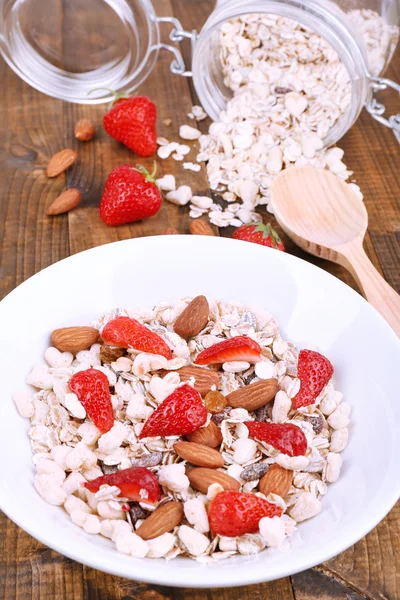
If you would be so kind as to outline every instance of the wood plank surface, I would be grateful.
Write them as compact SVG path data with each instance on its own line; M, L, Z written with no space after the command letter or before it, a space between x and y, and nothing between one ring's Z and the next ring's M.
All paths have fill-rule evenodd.
M98 215L98 203L108 173L118 164L139 162L151 168L153 159L137 160L130 151L107 136L100 123L105 106L82 106L65 103L45 96L28 87L1 60L2 100L0 107L0 164L2 177L0 183L0 298L37 271L69 255L91 247L121 239L159 234L167 227L174 227L184 234L189 232L188 210L166 203L155 217L146 221L117 228L103 226ZM342 599L395 600L400 598L400 507L398 504L373 531L353 547L324 564L292 577L265 584L233 589L209 590L172 589L125 580L93 570L68 559L47 548L29 536L0 513L0 600L172 600L265 600L333 600ZM339 144L345 149L345 159L363 190L370 220L366 249L373 262L393 287L400 292L400 209L399 146L393 134L377 123L364 110L357 123ZM140 87L140 92L151 96L158 106L159 117L158 132L172 141L178 139L179 125L190 122L186 116L196 99L191 81L169 73L170 54L161 53L157 65L148 80ZM157 0L154 4L158 15L176 15L187 29L200 28L215 3L211 0ZM179 184L188 183L198 194L210 194L204 170L197 174L186 170L172 159L158 162L159 174L175 172ZM79 187L83 195L81 206L69 214L51 218L45 216L45 211L55 197L67 187ZM79 154L78 162L64 175L49 181L44 173L49 158L57 151L66 147L74 148ZM357 289L350 275L340 267L307 255L297 248L283 235L287 250L329 271ZM73 133L74 122L82 117L91 118L97 127L96 139L86 144L76 142ZM400 58L397 54L386 74L400 81ZM391 113L399 112L395 93L387 93L383 100ZM186 63L190 64L190 48L187 42L183 47ZM224 236L232 236L232 229L226 228L218 233ZM207 121L199 124L201 130L207 129ZM170 127L163 123L164 119L172 119ZM163 24L166 39L169 26ZM265 220L274 221L269 215L264 215ZM194 160L194 150L187 160Z

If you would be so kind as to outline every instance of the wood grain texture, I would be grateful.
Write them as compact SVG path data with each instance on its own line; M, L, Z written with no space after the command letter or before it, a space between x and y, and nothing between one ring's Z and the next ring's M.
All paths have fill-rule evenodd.
M116 166L122 163L152 165L152 160L137 160L130 151L110 138L100 126L104 107L71 105L45 96L28 87L1 60L2 100L0 107L0 164L2 176L0 183L0 298L37 271L75 252L120 239L160 233L169 226L187 234L190 221L187 208L180 208L165 202L159 214L145 222L116 228L106 227L98 217L98 204L107 175ZM342 599L395 600L400 597L400 508L399 504L379 526L353 547L319 567L294 576L266 584L232 589L208 590L172 589L126 580L99 572L72 561L47 548L29 536L0 513L0 600L176 600L287 600ZM400 185L398 175L398 145L392 133L379 125L364 111L359 120L339 144L344 148L346 163L355 171L355 177L363 188L370 224L365 246L370 258L391 285L400 291ZM179 125L192 122L185 117L193 102L197 102L191 81L171 75L168 70L171 56L163 53L155 70L139 91L151 95L157 104L159 113L159 134L171 140L177 140ZM154 3L158 14L167 15L174 13L188 29L201 27L214 4L213 0L158 0ZM51 218L45 216L46 207L67 187L77 187L83 194L82 204L70 214ZM159 174L175 173L180 184L188 183L199 193L210 194L205 175L183 170L182 165L171 159L159 162ZM78 152L78 160L66 173L52 180L46 179L44 172L49 159L56 151L69 146ZM287 250L331 272L357 289L352 277L341 267L305 254L283 235ZM91 142L83 143L75 139L73 130L77 119L90 118L97 126L96 136ZM385 103L391 114L398 111L396 94L385 94ZM400 80L400 60L397 56L388 71L387 76ZM190 65L190 46L184 42L183 47L186 63ZM62 40L63 30L60 20L49 35L56 31ZM232 229L221 230L220 235L231 236ZM203 132L207 129L207 120L198 125ZM162 122L166 118L173 119L169 127ZM274 222L270 215L263 214L264 220ZM165 26L164 40L169 29Z
M350 272L368 301L382 316L400 337L400 296L388 284L369 259L363 248L363 242L368 224L368 216L364 203L343 180L328 171L309 167L297 167L283 170L275 179L271 188L271 204L276 218L283 229L297 245L313 255L327 259L343 266Z

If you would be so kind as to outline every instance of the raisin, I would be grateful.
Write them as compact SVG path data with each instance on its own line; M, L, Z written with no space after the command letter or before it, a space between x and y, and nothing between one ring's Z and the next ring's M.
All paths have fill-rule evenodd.
M123 348L113 347L103 344L100 348L100 358L103 363L108 363L116 361L119 358L123 356L127 351Z
M140 519L144 519L148 516L149 512L142 508L137 502L132 502L134 503L130 503L129 514L129 515L131 522L132 526L133 525Z
M279 87L279 86L275 88L275 93L279 95L284 95L291 92L292 91L290 88L286 87Z
M259 479L266 473L268 469L268 465L264 463L257 463L252 465L251 465L244 469L240 474L240 478L247 482Z
M269 407L270 406L266 405L259 408L255 411L255 420L259 422L263 422L267 420L269 416Z
M308 416L309 415L305 416L312 426L314 433L318 435L322 431L324 422L323 418L319 415L312 415Z
M218 425L226 418L229 416L231 409L231 407L226 407L223 411L219 413L213 414L211 418L214 423Z
M213 414L216 414L222 412L226 408L227 404L226 398L220 392L216 391L211 391L206 394L204 399L204 403L207 410Z
M153 452L135 460L132 460L132 465L136 467L153 467L161 463L162 459L162 452Z
M114 473L118 471L118 466L116 465L107 465L102 462L101 461L100 466L102 470L105 475L112 473Z

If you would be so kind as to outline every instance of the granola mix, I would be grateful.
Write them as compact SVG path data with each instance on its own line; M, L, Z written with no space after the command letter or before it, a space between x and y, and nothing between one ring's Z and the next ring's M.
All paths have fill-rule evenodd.
M342 463L341 452L347 444L350 407L334 387L330 362L317 352L305 351L322 362L318 375L328 368L328 381L315 399L305 400L304 367L300 367L299 354L294 344L281 337L276 319L259 308L247 308L236 302L207 301L202 295L194 300L186 297L174 305L162 303L151 309L119 309L98 319L91 327L66 328L52 333L53 345L45 351L45 362L31 371L26 381L37 390L14 393L14 400L21 415L31 420L29 432L36 472L34 486L45 502L65 508L74 524L88 532L112 539L118 551L137 557L172 559L180 554L205 563L224 559L236 554L248 555L281 545L296 529L297 524L320 513L329 484L338 480ZM234 494L268 508L252 529L242 520L224 536L211 518L213 504ZM185 395L179 402L191 402L194 394L202 425L186 435L154 435L155 427L161 427L155 416L172 402L175 394ZM104 434L94 423L100 413L81 397L76 381L90 373L103 377L112 408L112 422ZM140 344L147 331L150 337L145 343L158 343L159 354L109 344L110 333L123 316L123 324L141 328ZM259 428L295 431L304 449L292 452L286 441L260 440ZM120 474L132 468L145 480L134 501L129 485L118 487ZM178 417L173 414L161 424L166 432L173 422L182 424L190 410ZM237 525L252 531L233 535ZM92 343L94 330L99 330L99 342ZM64 350L87 345L87 349L73 352ZM144 427L153 435L140 436ZM268 393L260 402L260 393Z

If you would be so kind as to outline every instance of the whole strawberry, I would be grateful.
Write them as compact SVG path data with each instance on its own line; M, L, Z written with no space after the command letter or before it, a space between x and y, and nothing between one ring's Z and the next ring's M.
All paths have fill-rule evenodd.
M103 120L104 128L109 135L118 141L123 143L137 154L144 157L148 157L155 153L157 148L156 119L156 106L147 96L122 96L115 94L116 99L111 109L104 115Z
M237 229L232 238L255 243L283 251L285 250L284 246L277 232L272 228L270 224L264 224L261 222L247 225L243 225Z
M103 221L108 225L118 225L141 220L152 216L156 214L160 208L162 201L162 197L154 179L155 173L149 174L143 167L139 166L136 168L130 165L121 165L113 170L108 177L100 203L100 215Z

